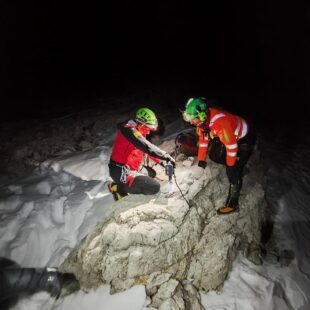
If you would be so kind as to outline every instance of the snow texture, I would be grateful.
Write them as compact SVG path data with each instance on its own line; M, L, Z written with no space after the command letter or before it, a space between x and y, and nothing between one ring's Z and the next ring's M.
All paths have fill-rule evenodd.
M124 217L119 211L122 207L115 205L107 189L108 176L104 166L108 158L117 120L127 117L132 109L132 104L127 104L128 109L116 117L112 112L102 121L102 115L96 111L83 117L70 115L46 124L30 126L19 135L15 127L6 125L2 132L7 139L2 139L2 172L0 182L0 255L12 259L24 267L60 266L76 246L96 228L97 222L115 213L119 222L125 219L128 223L135 224L135 216L126 212L142 206L135 207L125 206ZM120 293L111 294L109 284L85 291L80 291L56 301L45 292L21 298L14 309L118 309L153 309L152 304L163 309L198 309L202 306L206 309L270 310L297 309L304 310L309 309L310 284L309 245L309 192L308 187L310 174L308 140L296 145L291 149L281 141L271 140L269 133L262 132L260 137L261 162L264 167L267 210L270 214L271 238L266 239L262 265L256 265L246 258L244 251L238 252L222 288L216 291L197 292L189 275L194 275L198 268L192 261L188 270L188 279L182 281L172 276L182 269L181 263L173 270L154 272L145 280ZM166 234L155 234L155 240L147 236L146 241L151 249L153 243L165 240L177 230L181 218L173 217L166 211L174 206L166 203L176 198L165 196L171 188L162 185L163 197L157 197L161 216L159 223L168 229ZM247 167L251 172L245 176L249 187L244 186L242 192L242 206L251 201L245 193L259 181L248 176L255 175L261 180L261 171L254 162ZM164 116L168 124L164 140L173 139L184 127L181 121L175 121L175 112L172 117L168 112ZM187 187L181 182L185 177L181 174L189 169L198 177L197 168L190 158L176 173L183 190ZM198 196L195 186L188 187L187 197L197 197L197 202L208 198L207 192ZM142 252L137 246L131 253L131 262L137 262ZM217 185L225 192L227 182L220 171L221 182ZM222 169L211 164L205 174L213 173L213 169ZM123 103L115 99L113 105L120 108ZM18 168L30 165L33 169L25 170ZM78 146L78 140L89 141ZM11 164L15 159L19 163L17 167ZM137 269L131 268L130 273L135 275ZM232 219L217 219L226 223ZM124 247L124 243L118 241L117 246ZM124 288L132 285L129 279ZM232 226L243 226L239 221ZM81 125L89 123L91 118L91 126ZM115 283L115 287L121 287L120 283Z

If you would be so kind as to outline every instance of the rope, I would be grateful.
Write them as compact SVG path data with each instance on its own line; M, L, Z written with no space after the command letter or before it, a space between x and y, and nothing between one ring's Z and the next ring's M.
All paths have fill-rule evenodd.
M183 199L185 200L189 207L190 207L189 201L187 200L178 184L176 178L175 171L173 174L175 183L181 194ZM212 179L216 181L215 182L217 185L221 194L223 195L224 193L219 181L215 178L213 177L210 166L209 168L210 174ZM177 145L175 147L175 155L174 157L175 161L180 149L180 147L181 146Z
M174 181L179 191L180 192L182 197L186 202L190 209L190 207L191 207L188 200L187 200L178 184L176 178L175 170L174 168L173 173ZM181 146L177 145L175 147L175 152L174 157L176 163L176 158L178 154L180 147Z
M180 192L182 197L186 202L189 207L191 207L188 200L187 200L182 191L177 182L175 173L173 173L175 183Z

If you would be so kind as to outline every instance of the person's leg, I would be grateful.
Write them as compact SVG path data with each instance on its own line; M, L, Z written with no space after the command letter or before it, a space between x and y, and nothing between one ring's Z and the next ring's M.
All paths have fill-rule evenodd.
M8 293L5 274L1 271L7 268L20 268L20 267L17 263L10 259L2 257L0 257L0 309L7 310L14 306L18 301L18 295L15 295L11 293Z
M243 144L238 147L237 161L233 167L226 167L226 171L228 179L230 183L228 196L224 207L219 209L218 212L220 214L228 214L233 212L237 210L239 202L239 198L242 185L242 178L243 170L252 152L252 146L250 145Z
M134 178L132 185L127 187L126 189L129 193L133 194L137 194L152 195L158 193L160 189L160 184L154 179L148 176L138 176Z
M0 299L4 300L13 298L18 296L21 294L32 294L41 291L47 291L53 296L57 297L59 295L61 288L59 274L56 269L40 268L7 268L0 271L0 276L1 288Z
M109 190L112 194L115 201L117 201L124 197L124 196L128 195L127 187L129 187L127 185L120 181L121 180L122 172L122 168L114 165L109 165L109 169L110 177L115 181L110 184L109 185Z
M256 133L254 128L250 126L248 134L243 138L238 141L238 146L237 161L233 167L226 167L226 171L228 179L230 183L229 191L225 206L225 207L219 209L218 212L220 214L228 214L237 210L239 202L239 198L242 185L243 170L251 155L253 150L253 148L256 142Z
M235 165L231 167L226 166L226 171L229 182L234 185L241 184L242 182L242 178L243 170L251 155L252 151L252 146L250 145L243 144L238 146L237 160L236 161Z
M114 183L110 184L109 188L114 197L116 201L129 194L127 193L133 194L137 194L152 195L158 193L160 189L160 184L154 179L148 176L143 175L134 177L132 181L125 183L121 182L122 169L118 167L109 166L110 170L110 175L114 182ZM132 178L130 175L128 178Z

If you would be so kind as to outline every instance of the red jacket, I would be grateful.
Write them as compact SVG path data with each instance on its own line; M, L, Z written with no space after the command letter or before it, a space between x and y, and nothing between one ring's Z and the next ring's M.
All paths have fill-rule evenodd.
M144 130L144 128L139 126L138 123L133 120L129 120L129 121L118 124L118 132L117 132L112 152L111 159L115 162L122 165L128 165L131 170L138 170L144 158L145 154L155 162L158 163L162 160L164 160L167 158L167 154L156 146L154 145L145 138L148 133L148 130Z
M235 165L238 148L237 141L245 136L248 132L248 125L246 121L242 118L224 111L213 108L209 108L207 112L207 118L206 122L199 126L197 126L196 131L199 137L198 160L204 161L206 159L209 141L215 137L219 137L220 141L225 145L226 149L226 162L227 166L231 166Z

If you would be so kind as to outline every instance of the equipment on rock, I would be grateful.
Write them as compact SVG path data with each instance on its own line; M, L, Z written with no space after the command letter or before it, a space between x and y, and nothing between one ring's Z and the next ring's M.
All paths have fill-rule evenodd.
M182 191L177 182L175 172L175 162L170 161L168 160L166 165L164 165L165 169L165 174L168 176L169 182L171 186L171 191L172 189L172 184L173 186L172 179L172 175L174 178L174 182L182 196L183 199L185 200L189 207L191 207L188 200L185 197ZM175 147L174 157L175 160L178 153L177 146L177 144Z
M198 139L197 135L193 132L180 132L175 139L175 148L176 154L177 156L180 152L181 153L187 156L197 156L198 154L198 149L197 142L198 144Z
M166 165L165 166L165 173L168 177L169 178L169 182L171 182L173 174L174 174L174 166L171 161L168 161Z
M188 156L198 156L198 145L197 147L198 140L197 135L193 132L180 132L175 139L175 149L176 155L181 154ZM218 136L209 141L208 154L209 158L214 162L219 164L226 165L226 149L223 143L219 140Z

